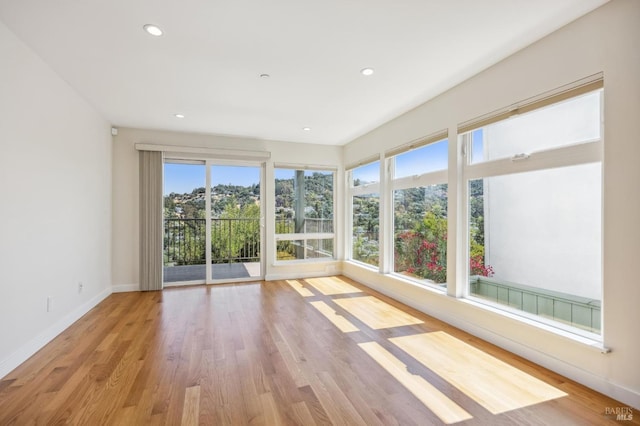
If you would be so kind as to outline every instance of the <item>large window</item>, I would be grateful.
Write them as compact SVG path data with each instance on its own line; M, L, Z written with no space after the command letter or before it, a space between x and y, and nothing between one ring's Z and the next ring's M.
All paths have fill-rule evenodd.
M425 284L446 287L447 267L447 217L448 195L447 175L448 157L448 139L440 139L418 148L394 155L389 160L392 172L394 240L393 271Z
M467 182L468 228L469 295L477 300L545 322L576 331L600 334L602 287L602 129L601 108L602 90L595 90L512 117L485 124L462 135L462 141L468 153L464 174Z
M275 168L275 202L276 260L281 261L325 258L323 259L334 259L334 186L335 172L325 170L303 170L283 168Z
M352 214L351 213L352 223L351 259L373 266L379 266L380 203L379 186L380 162L376 161L355 168L350 171L350 191Z

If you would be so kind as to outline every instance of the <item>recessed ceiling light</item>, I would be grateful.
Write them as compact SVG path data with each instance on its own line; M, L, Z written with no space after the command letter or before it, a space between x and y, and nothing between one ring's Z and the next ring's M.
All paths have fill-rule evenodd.
M306 131L311 131L311 128L309 127L304 127L303 130Z
M269 74L263 73L264 74L260 74L260 78L265 78L265 79L270 77L270 75Z
M151 24L147 24L143 26L143 29L148 33L154 36L160 36L164 33L163 32L158 26Z
M181 118L179 119L185 118L185 115L181 114L177 113L179 114L175 114L173 115L177 118Z
M365 76L369 76L373 74L374 73L374 69L370 68L364 68L359 72Z

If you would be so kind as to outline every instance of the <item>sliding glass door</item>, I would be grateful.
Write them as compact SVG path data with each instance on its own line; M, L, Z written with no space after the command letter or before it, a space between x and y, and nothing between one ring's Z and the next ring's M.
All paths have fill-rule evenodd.
M261 245L262 237L261 216L261 167L251 166L210 165L211 185L210 189L211 207L210 217L211 221L211 279L215 281L246 278L261 278Z
M164 169L164 186L163 190L164 200L163 211L164 215L163 260L164 283L206 281L206 255L207 239L205 190L206 174L206 166L204 162L192 162L165 162Z
M251 165L220 164L213 161L165 160L164 171L164 229L163 248L165 285L231 282L262 278L262 243L263 237L261 191L262 166Z

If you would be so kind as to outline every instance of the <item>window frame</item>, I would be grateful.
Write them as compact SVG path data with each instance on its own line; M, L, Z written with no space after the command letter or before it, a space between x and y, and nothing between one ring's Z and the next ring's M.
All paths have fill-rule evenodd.
M287 170L308 172L309 171L332 173L332 210L331 214L332 220L332 232L287 233L279 233L275 232L277 219L274 215L273 265L281 265L294 263L323 262L335 261L337 259L336 252L336 209L337 193L336 189L337 177L337 170L335 167L311 166L305 165L305 166L285 164L274 164L274 201L275 199L275 175L278 170ZM278 250L278 243L284 241L302 241L303 245L307 247L307 240L332 240L332 256L329 258L307 258L305 249L304 259L296 259L286 260L277 258Z
M347 203L345 211L346 213L346 227L347 243L345 249L345 258L349 261L356 263L361 266L371 269L380 269L382 262L382 243L383 223L382 219L381 192L382 187L381 182L383 177L379 166L385 162L378 156L377 156L347 167L345 175L347 191L346 192ZM354 223L353 218L353 198L357 196L373 195L378 194L379 203L378 224L379 233L378 231L378 265L373 265L353 258L353 227ZM378 181L356 186L353 185L353 173L355 169L373 164L378 162Z
M388 198L390 201L390 216L389 220L390 226L389 234L391 235L389 247L390 258L389 275L393 276L400 279L406 280L446 293L448 284L447 282L440 284L427 282L395 271L395 191L400 190L425 187L442 184L446 184L449 189L449 160L448 147L450 142L447 132L442 131L424 139L419 143L413 143L388 151L385 160L389 183ZM447 142L447 166L443 169L397 178L394 177L395 173L396 161L397 156L419 149L426 146L443 142ZM447 189L447 206L450 202L449 192ZM449 256L447 253L447 268L449 268ZM447 221L450 220L447 213Z
M462 287L461 298L466 299L482 307L506 313L595 341L602 342L604 335L603 329L598 333L588 331L550 319L478 297L470 293L470 272L468 267L470 256L469 250L470 240L469 182L473 180L582 165L598 163L604 169L604 110L604 88L601 79L580 87L575 92L567 91L556 97L554 103L547 98L536 107L529 107L526 112L532 112L562 102L577 98L583 95L599 91L600 95L600 137L577 143L515 155L511 157L495 159L472 164L472 132L488 125L508 119L512 116L497 115L494 120L485 119L480 122L478 128L462 124L458 131L458 140L461 147L462 167L460 182L461 200L461 221L458 225L458 229L463 232L462 258L466 265L463 275L457 280ZM604 185L601 185L600 202L601 215L604 216ZM600 324L603 324L603 310L601 305ZM601 245L601 265L604 251ZM602 290L605 282L601 282ZM571 96L566 95L573 92Z

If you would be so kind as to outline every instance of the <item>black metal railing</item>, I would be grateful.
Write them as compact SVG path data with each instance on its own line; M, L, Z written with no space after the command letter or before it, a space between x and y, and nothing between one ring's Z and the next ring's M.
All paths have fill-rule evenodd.
M217 264L223 263L256 262L260 261L260 229L259 218L233 218L219 219L211 219L211 243L212 263ZM164 266L197 265L206 263L206 219L164 219Z
M212 263L260 262L260 220L256 218L218 218L211 220L211 245ZM206 263L206 219L164 219L164 266L199 265ZM303 224L303 233L333 233L333 219L305 218ZM333 256L332 240L313 240L313 244L307 244L307 254L302 258ZM295 219L276 219L276 234L295 233ZM289 243L292 247L296 244ZM294 248L289 249L293 252Z
M164 266L195 265L206 263L206 219L164 219L164 237L163 246Z
M211 238L212 244L212 263L260 262L260 228L259 219L234 218L232 219L212 219L212 234Z

